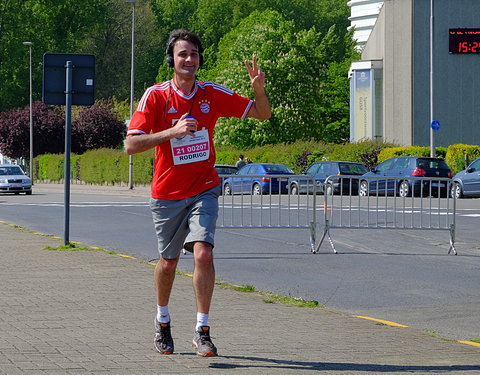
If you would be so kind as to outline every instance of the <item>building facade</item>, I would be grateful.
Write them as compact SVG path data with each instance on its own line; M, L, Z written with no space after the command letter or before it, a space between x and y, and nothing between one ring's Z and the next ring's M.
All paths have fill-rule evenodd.
M431 133L435 146L446 146L457 143L480 144L480 0L385 0L376 20L375 25L362 51L362 61L353 63L350 70L351 86L351 141L365 139L379 139L405 146L412 145L427 146L432 144ZM431 131L432 119L441 125L438 130ZM433 13L433 27L429 24Z
M374 27L377 18L384 1L382 0L350 0L347 4L351 9L351 15L348 19L352 22L350 28L354 28L354 33L353 37L357 42L357 47L362 50L368 40L371 32Z

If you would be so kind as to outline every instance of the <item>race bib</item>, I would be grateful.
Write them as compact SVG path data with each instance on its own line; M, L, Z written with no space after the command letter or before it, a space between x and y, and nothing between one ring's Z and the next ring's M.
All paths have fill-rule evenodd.
M195 136L186 135L181 138L174 138L170 140L174 164L177 165L191 163L201 161L208 160L210 152L210 144L208 131L207 129L203 129L195 132Z

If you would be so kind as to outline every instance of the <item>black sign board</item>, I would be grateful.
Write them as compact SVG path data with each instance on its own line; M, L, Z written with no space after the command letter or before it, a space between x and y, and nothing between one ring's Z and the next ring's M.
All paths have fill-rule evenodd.
M449 52L452 54L480 54L480 28L465 28L461 29L457 28L458 29L449 29Z
M94 84L95 74L95 55L45 53L43 60L43 77L42 98L43 104L54 105L66 105L66 62L71 61L73 65L72 105L81 105L86 106L93 105L95 100Z

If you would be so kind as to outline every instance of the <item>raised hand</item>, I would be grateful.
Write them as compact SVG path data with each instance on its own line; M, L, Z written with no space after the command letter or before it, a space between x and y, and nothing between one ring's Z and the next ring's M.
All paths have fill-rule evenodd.
M259 89L263 90L265 85L265 73L258 68L257 63L257 59L256 55L253 55L252 62L252 66L248 60L245 60L245 65L248 71L248 72L253 90L255 91Z

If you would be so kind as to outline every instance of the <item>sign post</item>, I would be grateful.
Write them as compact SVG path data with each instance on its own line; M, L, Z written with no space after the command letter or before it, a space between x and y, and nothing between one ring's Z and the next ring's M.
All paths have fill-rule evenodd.
M81 105L88 106L94 104L94 87L95 57L91 55L67 54L56 54L44 53L43 74L42 100L44 104L55 105L65 105L65 149L64 172L64 244L69 245L70 199L70 179L71 169L70 165L71 143L71 109L72 105Z

